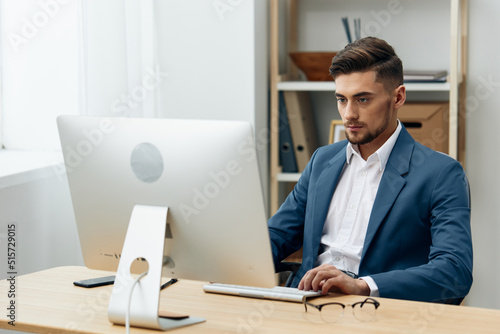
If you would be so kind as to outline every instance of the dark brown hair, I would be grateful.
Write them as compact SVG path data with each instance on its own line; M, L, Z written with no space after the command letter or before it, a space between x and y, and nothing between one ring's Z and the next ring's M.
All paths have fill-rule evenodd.
M403 84L403 67L402 62L395 52L392 46L385 41L375 37L366 37L349 44L334 57L329 70L334 80L341 74L349 74L355 72L375 71L377 75L377 81L382 82L387 90L391 90Z

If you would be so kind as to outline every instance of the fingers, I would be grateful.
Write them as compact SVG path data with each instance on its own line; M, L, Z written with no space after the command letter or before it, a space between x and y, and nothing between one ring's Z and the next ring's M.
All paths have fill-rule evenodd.
M320 266L310 270L304 275L299 284L298 289L305 290L311 290L315 291L322 290L323 294L325 294L333 287L339 284L339 276L342 280L342 276L346 276L334 266L326 264Z
M346 292L347 280L352 279L341 272L337 275L335 277L331 277L324 280L321 288L322 294L326 294L328 292L338 292L349 293L347 292Z
M310 290L317 291L321 290L323 295L329 292L339 292L349 294L364 294L365 291L361 289L368 285L362 281L352 278L331 265L324 264L308 271L304 276L300 282L298 288L306 291ZM361 286L362 282L365 285Z
M324 265L317 267L308 271L302 278L300 282L299 281L298 289L303 290L309 291L310 290L318 291L318 287L314 288L312 284L314 279L318 273Z

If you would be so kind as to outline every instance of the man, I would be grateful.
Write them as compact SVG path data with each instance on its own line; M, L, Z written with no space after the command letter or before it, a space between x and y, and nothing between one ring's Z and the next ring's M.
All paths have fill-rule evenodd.
M416 142L397 119L397 112L406 100L402 64L391 46L384 41L373 37L367 37L350 44L333 59L330 72L335 81L338 110L345 126L348 140L319 148L313 155L297 184L278 211L268 222L275 264L277 266L284 258L303 247L302 264L292 284L300 289L327 291L413 300L458 303L466 296L472 283L472 245L470 227L470 211L468 181L461 165L449 156L434 151Z

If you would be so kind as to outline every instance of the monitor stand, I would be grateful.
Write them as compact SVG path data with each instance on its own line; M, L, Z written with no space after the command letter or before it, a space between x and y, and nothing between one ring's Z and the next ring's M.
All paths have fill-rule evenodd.
M108 309L108 319L115 324L126 325L127 306L130 306L129 320L130 326L162 330L167 330L204 322L206 319L188 316L167 318L159 316L160 289L163 265L163 257L168 207L136 205L132 212L120 260ZM133 287L134 280L130 272L131 265L138 257L146 260L149 266L148 273ZM132 296L129 303L129 299L132 287Z

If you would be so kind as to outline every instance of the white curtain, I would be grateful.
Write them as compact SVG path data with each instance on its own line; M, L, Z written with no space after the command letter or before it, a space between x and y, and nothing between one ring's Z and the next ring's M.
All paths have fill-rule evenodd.
M78 49L78 5L77 1L49 1L27 0L20 1L0 0L0 80L2 84L0 95L0 140L7 150L40 151L51 151L60 149L58 133L55 119L60 114L78 114L78 101L79 90L77 76L78 63L77 59Z
M159 117L159 88L167 76L166 72L161 69L158 62L157 47L157 34L155 22L155 0L117 0L95 1L80 0L81 9L80 40L81 44L80 65L81 90L80 94L81 114L88 115L134 117Z

